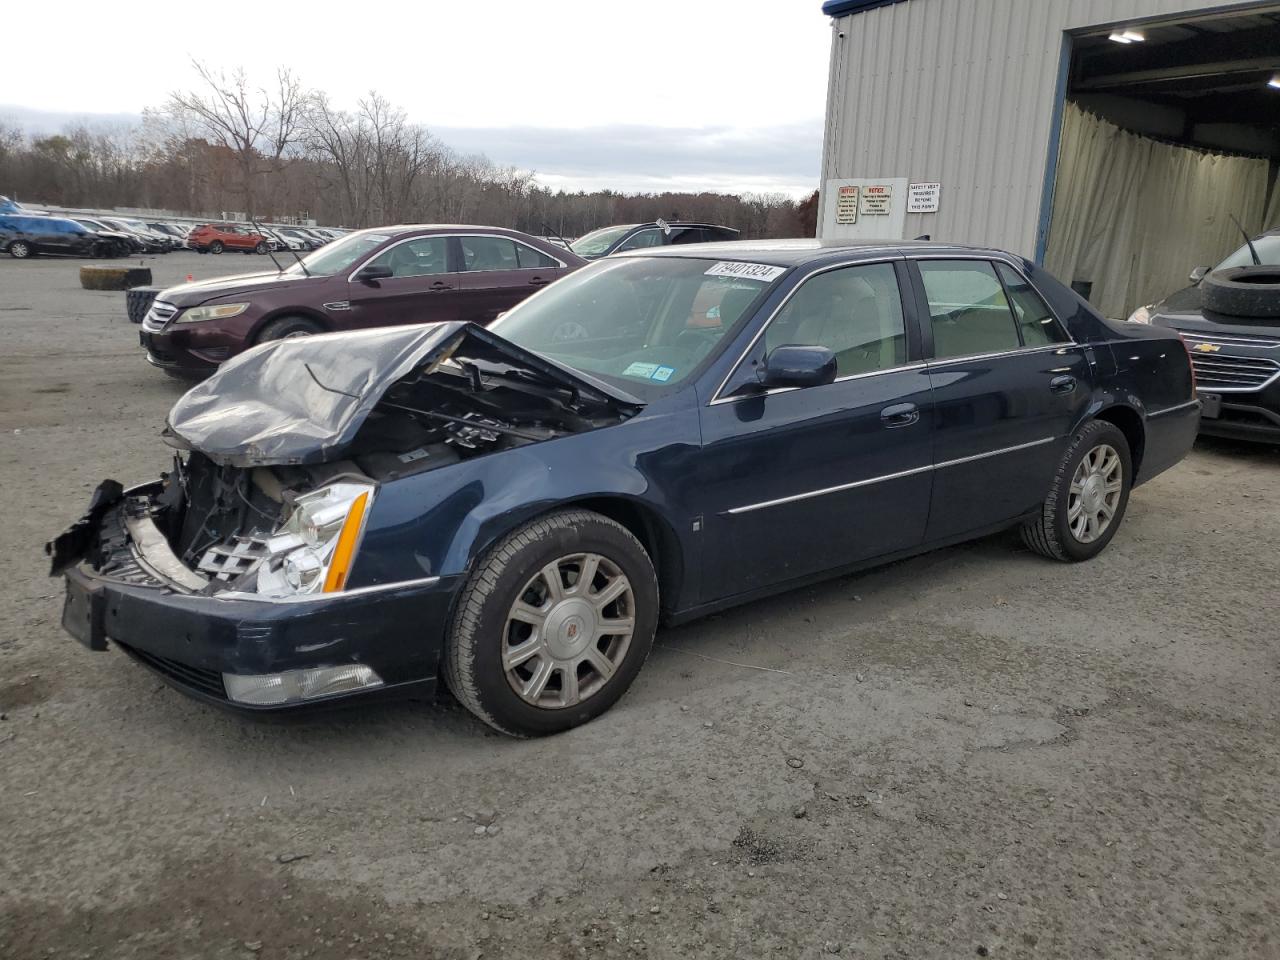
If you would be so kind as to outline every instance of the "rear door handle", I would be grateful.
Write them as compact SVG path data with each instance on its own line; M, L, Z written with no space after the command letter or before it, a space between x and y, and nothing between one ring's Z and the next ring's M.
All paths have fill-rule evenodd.
M895 428L909 426L919 421L920 415L918 407L912 403L900 403L881 409L880 418L883 426L887 428Z
M429 285L428 289L434 291L440 291L452 289L453 286L443 281L436 281Z
M546 285L551 282L549 279L539 277L535 277L529 281L530 285L539 286Z
M1077 381L1075 377L1068 375L1064 375L1053 378L1050 382L1050 388L1052 392L1062 394L1072 393L1075 390Z

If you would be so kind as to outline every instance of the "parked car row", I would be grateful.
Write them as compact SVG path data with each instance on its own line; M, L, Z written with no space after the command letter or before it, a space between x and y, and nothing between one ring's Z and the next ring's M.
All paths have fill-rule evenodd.
M187 246L197 252L217 255L226 252L233 252L265 254L276 251L310 252L344 236L349 232L328 228L253 224L249 225L225 222L216 222L196 225L187 236Z
M263 254L276 251L310 252L346 235L347 231L330 228L251 225L224 222L204 223L142 219L130 216L70 213L59 215L28 210L6 199L0 214L0 251L18 259L44 254L104 258L143 254L159 254L182 248L216 254L228 251Z
M170 239L146 229L140 222L129 219L88 219L22 214L0 214L0 253L8 253L13 259L23 259L42 254L68 255L98 258L120 256L141 252L165 252L175 247Z

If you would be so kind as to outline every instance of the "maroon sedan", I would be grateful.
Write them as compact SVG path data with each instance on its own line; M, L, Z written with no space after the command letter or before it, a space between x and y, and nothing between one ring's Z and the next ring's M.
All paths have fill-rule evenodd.
M142 324L141 339L150 363L180 375L209 373L228 358L266 340L367 327L460 320L486 324L540 288L585 264L585 260L561 247L516 231L493 227L422 225L378 228L353 233L276 272L236 276L172 287L158 295Z

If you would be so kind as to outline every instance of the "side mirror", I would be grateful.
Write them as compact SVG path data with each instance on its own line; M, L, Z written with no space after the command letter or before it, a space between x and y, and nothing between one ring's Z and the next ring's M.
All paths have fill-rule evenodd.
M829 348L820 346L782 345L769 352L758 375L761 385L766 388L787 387L808 387L824 385L834 381L837 370L836 358Z
M363 283L370 283L378 280L392 278L394 273L390 267L382 265L370 265L363 268L356 273L354 277L355 281Z
M1193 268L1188 277L1189 281L1193 284L1198 284L1212 269L1212 265L1204 265Z

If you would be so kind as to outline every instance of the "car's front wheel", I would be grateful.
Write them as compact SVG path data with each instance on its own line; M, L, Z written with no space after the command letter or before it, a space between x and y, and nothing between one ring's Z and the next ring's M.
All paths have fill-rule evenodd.
M1126 437L1118 427L1106 421L1091 421L1082 427L1068 447L1059 465L1040 514L1022 526L1022 537L1027 546L1046 557L1068 562L1084 561L1097 556L1113 538L1124 516L1132 483L1132 457Z
M658 587L652 562L641 543L621 525L595 512L571 509L536 520L510 534L482 558L462 592L445 650L444 673L447 684L463 705L495 729L519 737L561 732L588 721L609 709L631 685L651 650L658 617Z
M210 254L219 255L224 251L224 244L220 241L214 241L208 245L208 251Z
M315 322L305 317L297 316L286 316L275 319L263 326L256 338L256 343L310 336L324 332L322 328Z
M15 240L9 246L8 251L11 257L15 259L26 259L32 256L34 251L32 247L28 242L21 240Z

